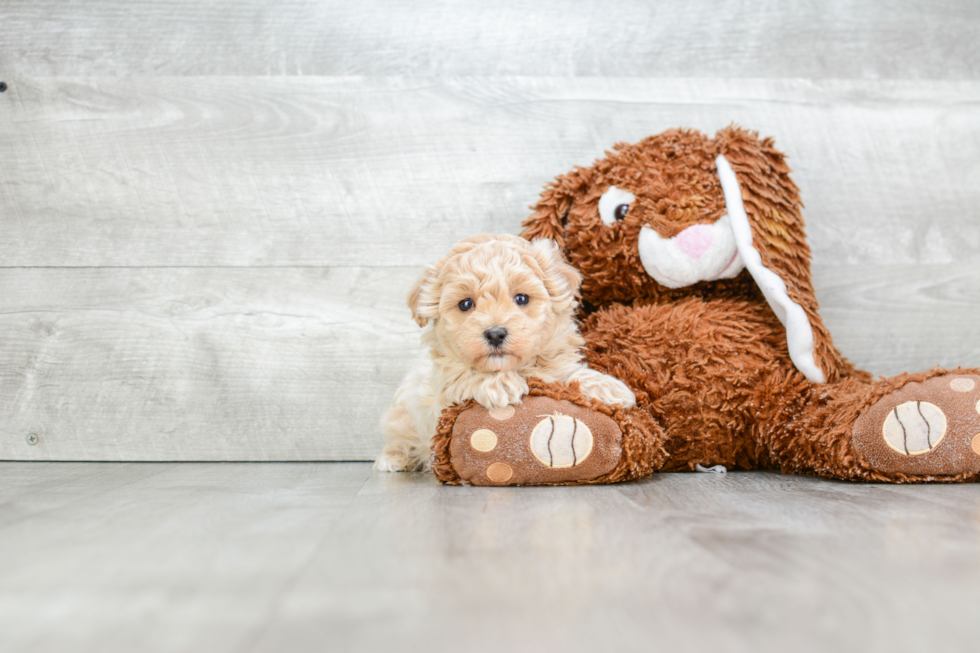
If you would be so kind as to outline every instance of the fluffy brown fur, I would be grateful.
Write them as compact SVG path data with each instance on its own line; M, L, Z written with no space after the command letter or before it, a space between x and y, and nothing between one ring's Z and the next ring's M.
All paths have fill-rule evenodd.
M523 237L550 237L562 245L566 259L583 275L582 294L590 310L582 316L590 366L624 380L636 394L637 402L667 431L665 470L691 470L698 464L747 469L768 468L847 479L900 482L976 480L980 474L980 452L970 440L980 429L976 410L955 408L963 393L949 388L970 385L978 370L937 370L873 382L841 357L820 317L810 275L810 252L805 235L798 190L772 140L733 126L720 131L713 139L692 130L674 129L630 145L620 144L589 168L578 168L549 184L524 227ZM722 154L735 173L751 229L752 243L765 267L783 279L786 294L803 309L812 327L813 359L827 383L813 383L790 360L786 330L747 269L731 279L708 280L673 289L660 285L645 269L637 247L641 229L654 230L660 239L672 239L693 225L714 225L728 210L716 160ZM947 414L947 426L942 443L902 468L880 469L855 446L855 438L883 438L881 422L858 433L853 424L877 402L887 402L902 386L931 379L927 395ZM636 196L624 216L613 223L599 218L599 199L613 186ZM931 457L947 456L938 473L915 473L916 464ZM980 396L980 383L971 392Z

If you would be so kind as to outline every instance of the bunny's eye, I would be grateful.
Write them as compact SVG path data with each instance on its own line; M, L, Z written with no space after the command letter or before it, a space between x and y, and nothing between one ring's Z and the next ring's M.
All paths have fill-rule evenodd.
M632 193L618 188L614 186L610 186L607 190L600 198L598 206L600 217L604 224L611 225L625 218L630 208L630 205L635 201L635 197Z

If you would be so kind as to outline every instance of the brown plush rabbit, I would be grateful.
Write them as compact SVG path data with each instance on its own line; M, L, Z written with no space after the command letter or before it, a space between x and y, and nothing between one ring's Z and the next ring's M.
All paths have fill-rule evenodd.
M875 381L842 358L820 318L812 284L800 197L783 157L770 140L733 126L720 131L713 139L692 130L671 130L631 145L619 144L601 160L557 178L543 193L521 235L554 239L562 246L566 259L583 274L583 327L590 367L622 379L636 393L637 405L653 418L667 454L660 470L692 470L698 465L748 469L767 468L847 479L896 482L967 481L980 477L980 369L936 370ZM445 419L442 442L467 435ZM444 447L441 451L444 470L452 465ZM477 472L467 481L481 482Z

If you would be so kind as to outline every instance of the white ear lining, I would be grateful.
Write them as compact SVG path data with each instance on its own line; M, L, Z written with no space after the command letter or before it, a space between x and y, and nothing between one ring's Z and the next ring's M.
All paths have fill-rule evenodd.
M816 383L826 383L826 377L814 359L815 343L812 326L803 308L789 297L785 282L776 273L764 266L759 253L752 244L752 231L743 205L741 192L736 175L725 157L720 154L715 160L725 199L727 212L730 217L737 248L747 268L779 320L785 327L790 357L796 368L809 380Z

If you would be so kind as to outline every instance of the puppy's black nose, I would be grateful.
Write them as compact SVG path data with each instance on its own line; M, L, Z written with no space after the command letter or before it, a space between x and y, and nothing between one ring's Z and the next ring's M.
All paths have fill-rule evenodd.
M500 347L507 338L507 330L504 328L495 326L484 331L484 336L487 342L493 347Z

